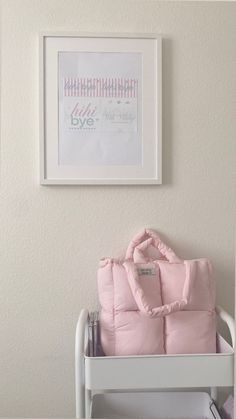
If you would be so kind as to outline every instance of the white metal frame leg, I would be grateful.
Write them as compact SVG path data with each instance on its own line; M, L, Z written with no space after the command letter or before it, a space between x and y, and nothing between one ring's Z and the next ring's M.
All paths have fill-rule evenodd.
M86 416L84 417L89 418L91 418L91 406L92 398L92 394L91 390L85 389L85 412Z
M216 312L219 317L226 323L230 332L232 344L233 349L235 346L235 324L234 320L221 306L217 306L216 308ZM217 402L218 396L218 388L216 387L211 387L211 392L210 390L211 398L216 402Z
M226 323L230 332L232 344L232 347L235 348L235 324L234 320L231 315L224 310L221 306L217 306L216 308L216 312L219 317Z
M217 402L218 395L218 391L217 387L211 387L211 392L210 390L211 397L213 401Z
M80 419L85 418L85 367L84 363L85 341L85 332L89 313L87 309L82 309L78 320L76 329L75 348L75 389L76 395L75 393L76 403L76 419Z

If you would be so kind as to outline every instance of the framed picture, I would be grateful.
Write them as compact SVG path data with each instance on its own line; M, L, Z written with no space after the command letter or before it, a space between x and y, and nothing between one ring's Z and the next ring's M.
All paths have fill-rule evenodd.
M161 86L161 38L153 35L109 34L103 35L86 34L42 33L40 37L40 102L41 184L161 184Z

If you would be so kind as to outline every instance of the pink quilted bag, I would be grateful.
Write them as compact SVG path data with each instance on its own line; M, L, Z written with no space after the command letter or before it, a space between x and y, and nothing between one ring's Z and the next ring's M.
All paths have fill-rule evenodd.
M136 355L174 353L199 353L216 352L215 296L215 286L212 276L211 264L207 259L185 260L178 258L174 252L162 242L158 234L151 230L145 229L132 240L127 250L125 260L118 260L109 258L101 260L98 272L98 289L101 308L100 322L101 326L101 341L105 355Z

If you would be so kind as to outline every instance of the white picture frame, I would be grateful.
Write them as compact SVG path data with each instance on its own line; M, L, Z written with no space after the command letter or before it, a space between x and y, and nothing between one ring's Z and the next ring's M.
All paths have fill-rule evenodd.
M41 185L57 185L154 184L162 184L162 38L154 34L105 34L57 33L47 32L40 34L40 181Z

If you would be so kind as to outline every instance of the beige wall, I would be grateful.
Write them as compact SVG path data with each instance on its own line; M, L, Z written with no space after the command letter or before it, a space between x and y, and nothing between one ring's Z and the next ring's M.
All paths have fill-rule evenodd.
M160 231L180 256L188 258L206 256L212 259L216 273L219 303L232 313L234 302L235 175L236 91L236 4L231 2L173 2L112 0L3 0L2 37L2 118L0 191L1 267L0 320L0 416L62 417L74 415L74 334L77 317L82 306L94 307L96 303L96 274L97 262L100 257L121 254L132 235L145 225ZM138 33L155 32L163 34L163 154L164 180L162 186L43 187L39 185L38 84L38 33L42 30L61 31L134 32Z

